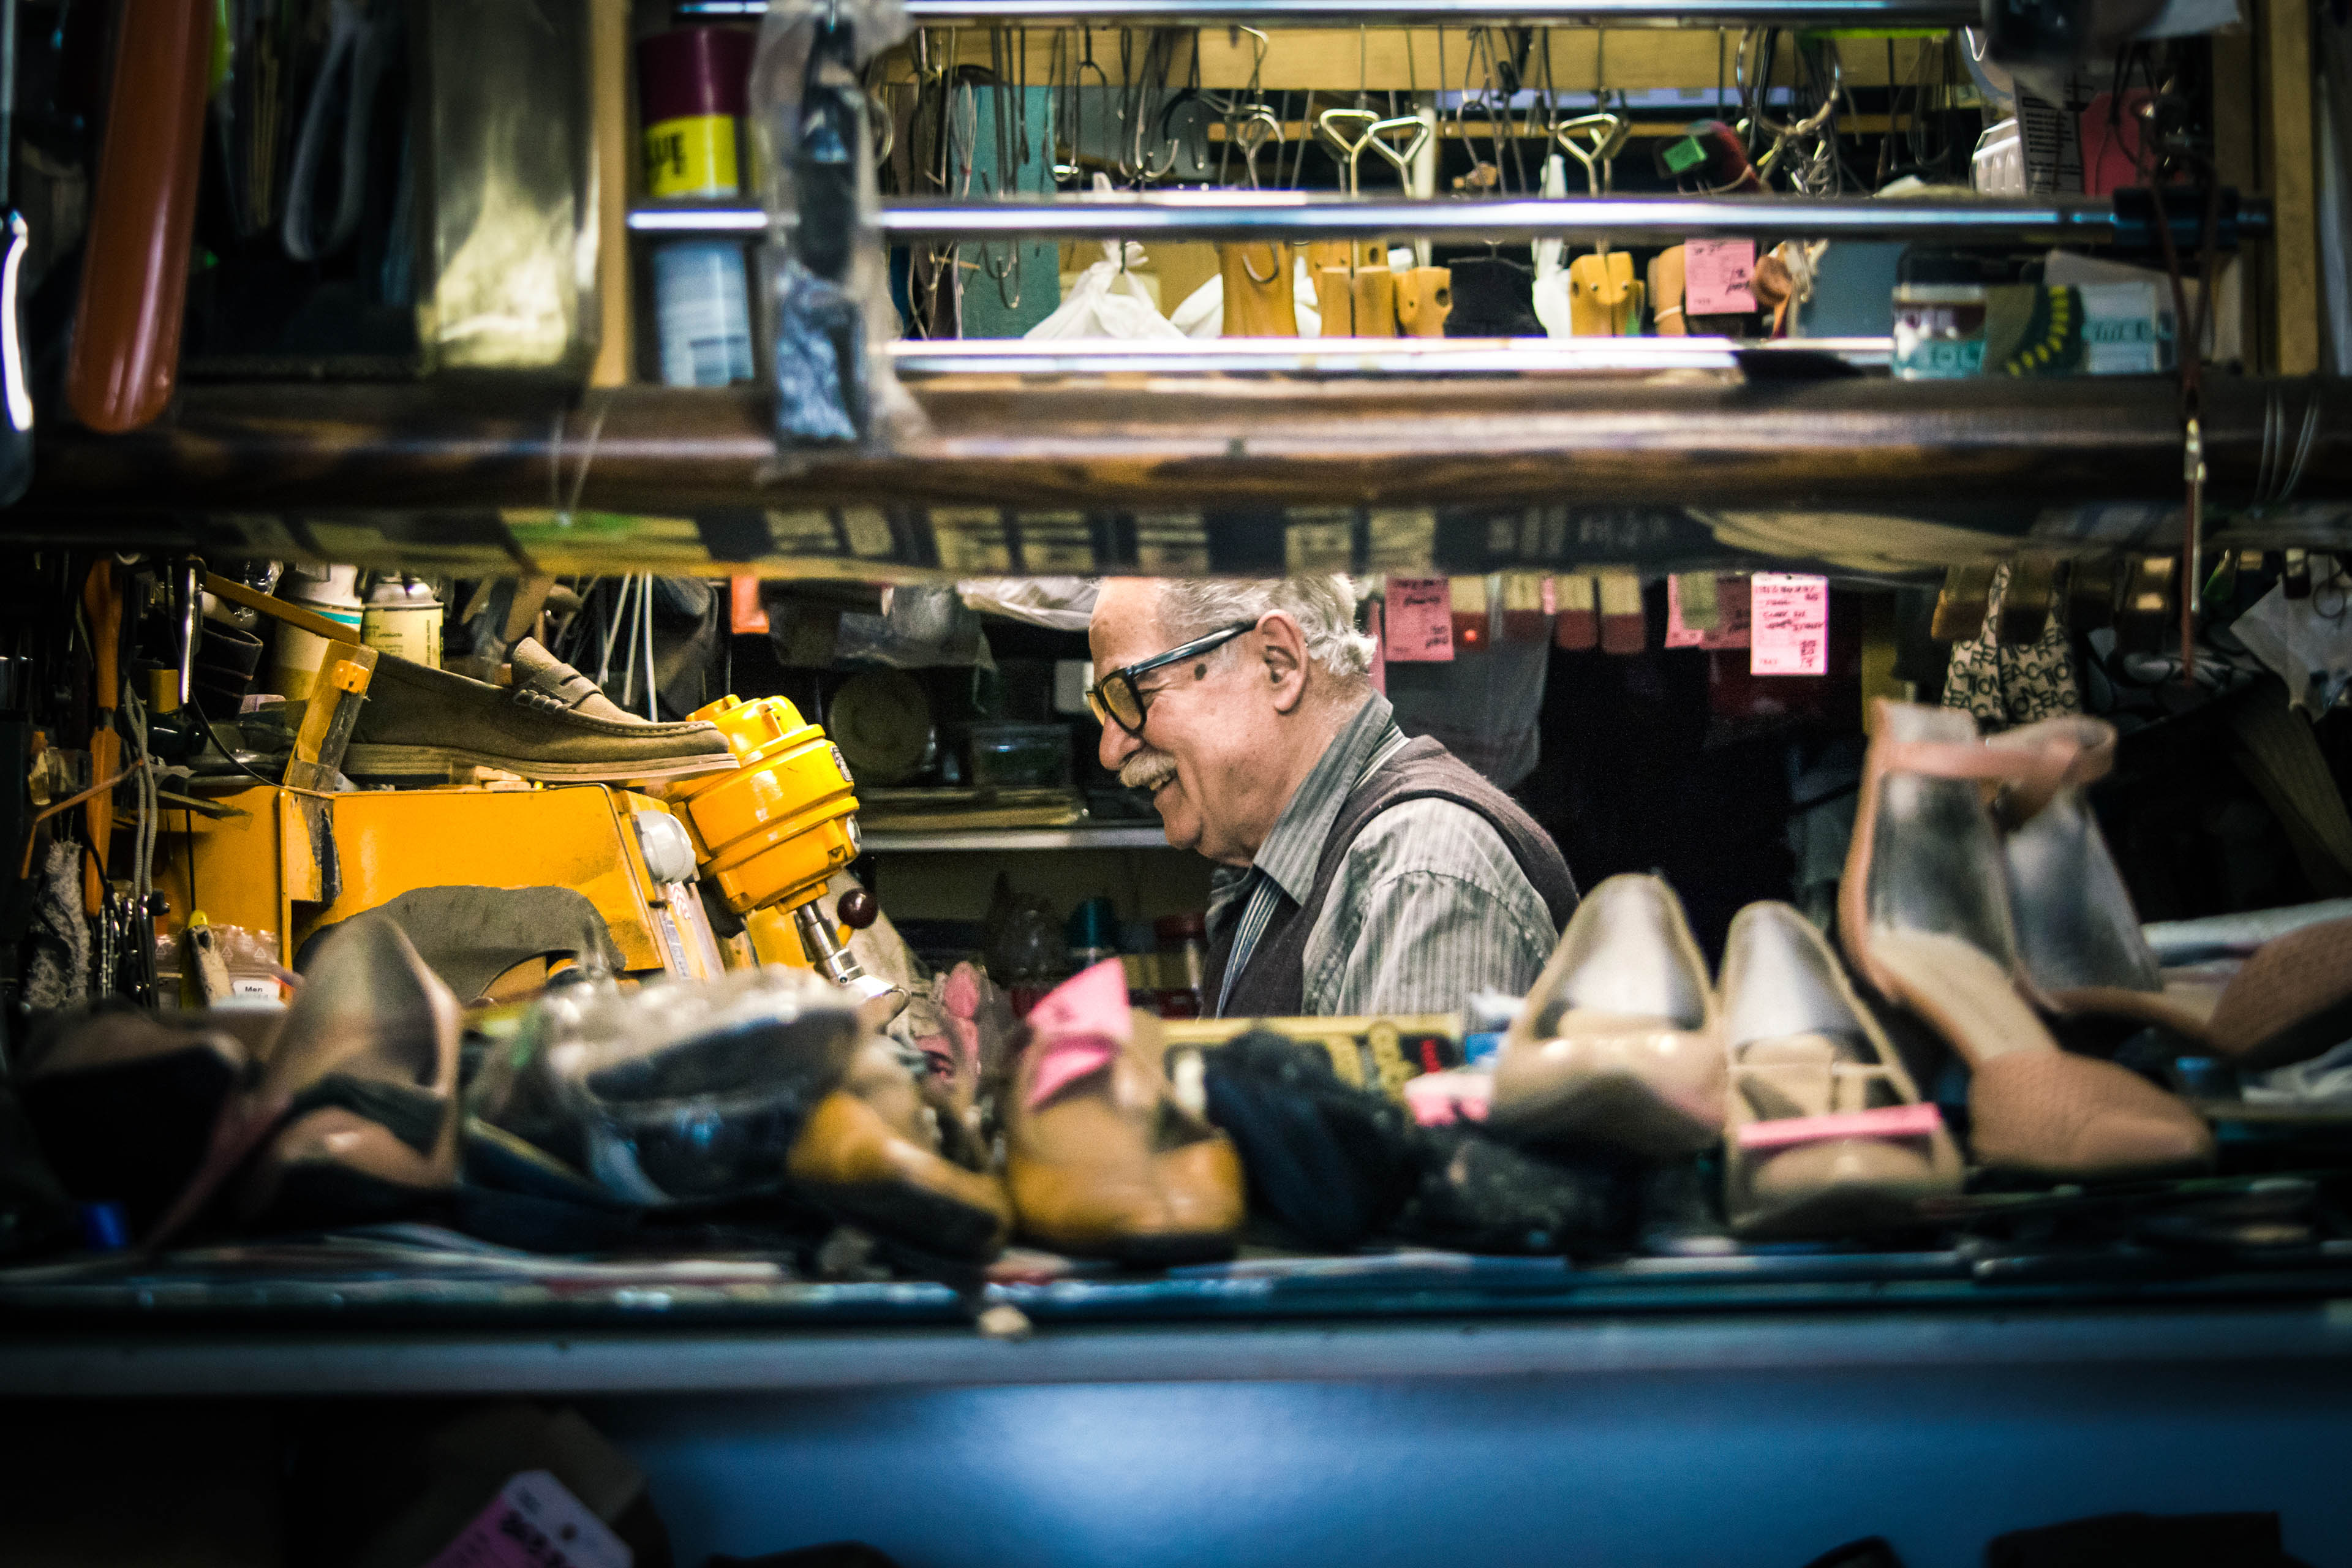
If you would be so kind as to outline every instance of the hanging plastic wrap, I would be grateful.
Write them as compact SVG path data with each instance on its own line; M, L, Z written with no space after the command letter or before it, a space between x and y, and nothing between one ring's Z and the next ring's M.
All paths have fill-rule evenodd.
M709 983L654 982L630 993L591 983L551 991L514 1037L496 1047L468 1093L468 1112L562 1160L625 1202L656 1207L752 1196L784 1184L786 1155L814 1103L838 1084L863 1031L853 996L803 970L764 966Z
M762 276L771 306L779 452L812 446L883 443L909 432L921 416L890 369L886 347L899 332L888 289L887 252L876 222L878 200L871 109L860 74L866 61L904 37L908 26L900 0L773 0L762 25L753 74L751 106L762 153L770 238L762 252Z

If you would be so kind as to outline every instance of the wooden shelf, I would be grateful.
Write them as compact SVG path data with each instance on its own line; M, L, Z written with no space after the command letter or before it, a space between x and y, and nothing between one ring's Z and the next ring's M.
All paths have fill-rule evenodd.
M413 568L709 571L719 566L865 577L1012 573L1494 570L1613 564L1664 569L1766 557L1923 565L2011 552L2027 536L2052 550L2168 547L2182 482L2177 391L2164 377L1930 382L1686 371L1549 375L940 374L907 382L928 427L896 452L811 451L780 475L759 395L752 388L465 395L447 385L209 385L189 388L168 420L121 437L45 424L33 493L0 518L0 538L409 565ZM2222 515L2277 486L2315 407L2296 500L2230 542L2351 548L2352 382L2208 376L2203 417L2212 508ZM577 495L576 515L548 510L556 495Z

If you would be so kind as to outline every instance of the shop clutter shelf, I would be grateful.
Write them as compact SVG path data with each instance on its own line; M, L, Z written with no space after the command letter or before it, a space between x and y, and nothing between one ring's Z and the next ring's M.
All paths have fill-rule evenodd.
M1256 570L1285 561L1284 516L1303 508L1437 508L1447 571L1544 564L1553 544L1584 563L1666 563L1681 509L1931 515L1984 533L1994 554L2031 530L2065 543L2139 544L2180 501L2179 390L2163 377L1894 382L1852 374L1832 356L1740 355L1740 369L1653 374L1293 376L964 374L908 378L927 427L897 451L814 450L780 479L762 395L750 389L637 388L470 403L434 386L202 385L186 390L173 418L121 437L45 425L33 493L0 518L0 537L85 542L99 522L124 547L176 542L214 551L368 562L389 548L579 571L835 556L843 572L1041 570L992 532L968 542L953 531L976 509L1022 509L1067 533L1097 569ZM2211 376L2203 384L2204 451L2216 510L2277 501L2290 470L2300 503L2352 498L2352 381ZM1088 519L1143 516L1175 530L1163 558L1130 528L1122 545L1091 542ZM673 539L586 517L554 526L544 509L567 494L580 513L656 514L679 521ZM2321 503L2279 513L2277 529L2311 528L2314 547L2342 547L2343 509ZM1497 531L1479 508L1567 508L1568 531ZM2052 523L2052 509L2147 503ZM862 523L819 509L887 509ZM498 509L540 509L529 524Z
M1154 823L1123 826L953 830L868 830L862 835L862 848L867 852L993 852L1098 849L1169 848L1163 829Z
M1547 237L1665 243L1716 237L1754 237L1760 242L1846 238L1953 243L2149 247L2158 239L2148 220L2117 201L1986 199L1957 201L1821 198L1789 195L1514 197L1492 199L1374 200L1306 192L1210 190L1123 193L1076 198L1013 196L965 201L885 200L877 222L887 242L1013 238L1088 240L1179 238L1205 240L1334 239L1420 237L1463 242L1508 242ZM627 216L633 232L662 236L757 234L766 226L757 205L641 205ZM2251 199L2236 204L2236 235L2258 238L2269 233L2269 205ZM2193 207L2169 216L2179 243L2193 244L2203 214Z

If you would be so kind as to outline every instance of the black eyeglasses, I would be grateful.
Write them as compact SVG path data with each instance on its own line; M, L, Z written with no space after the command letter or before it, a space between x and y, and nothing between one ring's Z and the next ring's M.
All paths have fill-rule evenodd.
M1084 694L1098 722L1115 723L1140 740L1147 711L1147 694L1136 685L1137 677L1211 651L1257 626L1256 620L1240 621L1150 658L1114 669L1102 677Z

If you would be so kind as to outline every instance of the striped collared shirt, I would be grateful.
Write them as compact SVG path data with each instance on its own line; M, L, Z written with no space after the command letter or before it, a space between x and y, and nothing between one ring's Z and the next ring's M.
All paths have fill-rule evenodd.
M1419 799L1402 803L1372 818L1353 841L1305 947L1301 1003L1307 1015L1330 1016L1453 1011L1475 990L1525 994L1559 937L1546 906L1496 830L1479 814L1449 800ZM1221 873L1211 913L1212 927L1240 921L1213 1011L1222 1017L1231 990L1286 896L1302 906L1311 893L1318 861L1349 795L1406 743L1385 698L1374 693L1343 727L1291 799L1246 871Z

